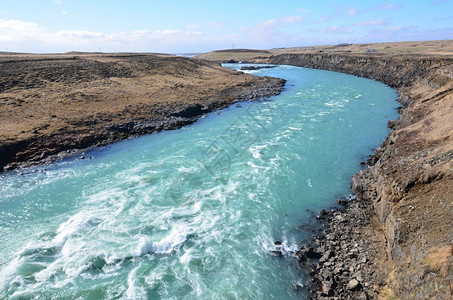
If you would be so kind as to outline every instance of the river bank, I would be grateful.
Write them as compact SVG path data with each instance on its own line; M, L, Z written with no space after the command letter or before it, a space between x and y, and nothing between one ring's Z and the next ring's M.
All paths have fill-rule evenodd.
M399 120L390 120L387 125L393 130L366 164L366 168L354 175L350 186L357 199L348 204L343 213L333 212L326 217L330 220L323 235L314 239L316 251L322 257L320 261L309 265L308 270L313 277L312 297L319 298L347 296L357 298L397 297L403 299L450 299L453 288L453 122L453 58L448 56L361 54L341 54L312 53L308 54L285 54L251 60L258 63L284 64L342 72L381 81L397 89L402 107Z
M279 94L283 90L284 80L266 77L256 77L222 67L217 63L166 55L136 54L94 54L71 53L59 55L0 55L0 156L0 171L50 162L80 153L85 149L108 144L128 138L167 129L176 129L194 122L207 113L230 105L238 101L259 99Z

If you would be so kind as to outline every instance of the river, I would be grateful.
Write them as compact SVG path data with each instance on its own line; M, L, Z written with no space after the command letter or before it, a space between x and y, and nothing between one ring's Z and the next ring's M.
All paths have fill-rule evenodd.
M109 299L288 299L305 297L303 289L296 291L292 286L304 283L304 272L297 268L297 260L291 255L309 235L300 225L314 220L309 211L317 212L334 204L336 199L348 196L351 176L360 169L360 164L383 140L388 133L387 120L397 118L397 92L379 82L338 73L287 66L249 72L256 75L267 75L288 79L286 90L280 95L261 102L244 102L206 116L195 123L182 129L151 134L87 152L84 159L72 158L54 164L0 174L0 298ZM282 241L283 257L274 255L275 241ZM234 69L240 65L227 64Z

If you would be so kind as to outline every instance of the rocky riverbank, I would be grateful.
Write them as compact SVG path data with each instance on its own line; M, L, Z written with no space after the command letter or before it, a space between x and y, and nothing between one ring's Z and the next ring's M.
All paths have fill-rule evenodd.
M322 299L332 297L337 297L341 299L373 299L377 297L379 289L386 285L386 278L382 272L375 272L377 266L374 259L379 258L387 261L385 257L384 244L377 248L375 243L382 243L378 236L380 230L370 231L364 231L360 229L364 226L372 228L378 224L372 213L370 204L352 199L340 199L341 206L328 211L322 210L318 218L325 228L318 234L313 235L311 243L302 246L296 254L300 265L312 276L308 285L311 298L316 299Z
M162 130L179 128L194 122L208 112L226 107L238 101L259 99L279 94L283 89L285 80L274 78L252 76L226 68L222 68L218 63L181 57L138 54L81 54L73 53L64 55L4 55L0 57L0 171L49 162L79 153L84 149L104 145L127 138Z
M285 54L252 60L258 63L285 64L343 72L381 81L397 89L402 106L399 119L389 121L388 125L392 130L382 145L368 161L365 169L354 175L351 187L356 199L346 205L345 211L332 211L326 217L329 221L323 235L314 238L313 249L309 251L310 245L302 247L298 258L312 276L312 298L370 299L381 298L422 299L451 299L453 289L453 58L448 56L360 54L342 54L312 53L308 54ZM310 263L304 263L310 259L312 251L322 257Z

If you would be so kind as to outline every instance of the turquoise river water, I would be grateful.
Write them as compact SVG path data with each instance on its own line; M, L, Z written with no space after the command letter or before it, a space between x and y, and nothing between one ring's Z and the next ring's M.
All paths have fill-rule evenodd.
M360 164L380 144L388 133L386 121L397 117L397 96L394 90L378 82L339 73L286 66L249 72L258 75L268 75L288 79L286 91L264 102L245 102L211 114L182 129L157 133L121 142L85 153L89 160L70 159L50 165L0 174L0 298L27 299L279 299L305 298L304 291L294 291L293 286L304 282L304 272L297 268L297 260L290 255L309 235L299 226L313 219L307 209L315 212L332 205L340 197L348 196L351 176L360 169ZM274 241L282 241L284 248L284 257L273 256ZM240 65L225 65L236 69Z

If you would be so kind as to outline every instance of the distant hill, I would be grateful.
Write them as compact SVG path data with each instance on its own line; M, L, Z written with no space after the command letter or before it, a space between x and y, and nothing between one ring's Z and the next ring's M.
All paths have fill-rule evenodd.
M221 53L271 53L271 52L267 50L263 50L245 49L228 49L224 50L216 50L212 52Z
M395 55L408 54L433 55L453 55L453 40L440 40L436 41L422 41L400 42L378 43L373 43L353 44L345 43L334 45L327 45L270 49L266 50L244 49L235 49L217 50L197 56L200 58L208 60L225 62L232 60L236 61L247 60L258 57L268 57L272 55L286 54L295 53L350 53L385 54Z
M207 53L197 56L199 58L215 61L229 61L231 60L238 61L250 59L256 57L267 57L272 55L272 52L267 50L240 49L228 49L224 50L218 50Z

